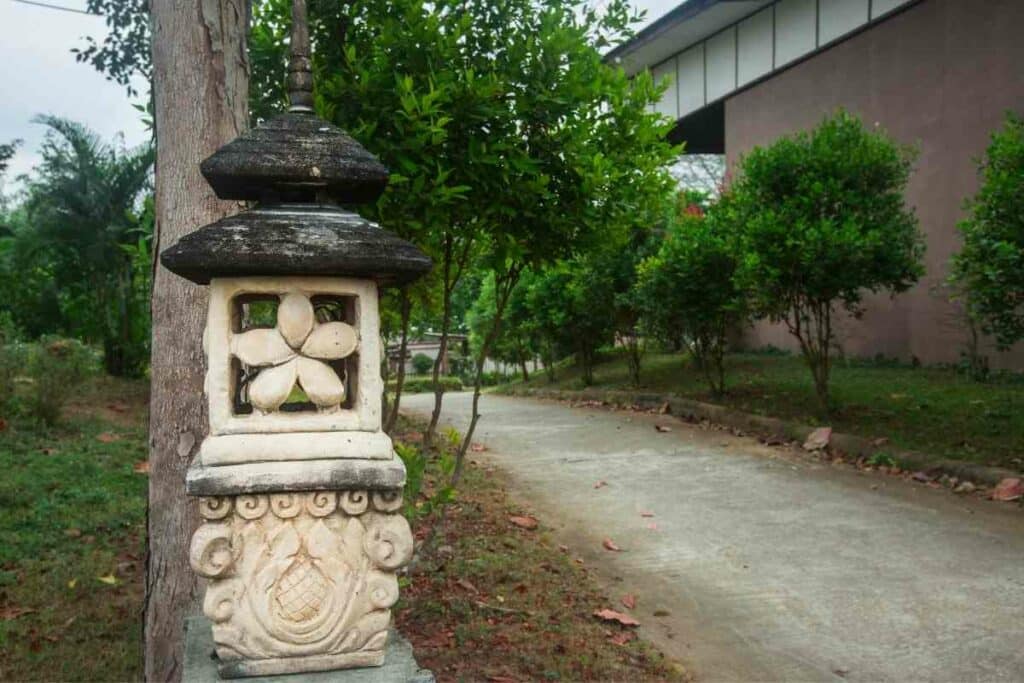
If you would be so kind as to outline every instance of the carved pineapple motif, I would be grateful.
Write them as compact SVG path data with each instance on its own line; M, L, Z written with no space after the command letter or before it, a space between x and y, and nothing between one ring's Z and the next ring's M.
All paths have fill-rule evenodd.
M278 611L282 618L295 622L303 622L314 618L319 614L328 596L329 588L328 580L307 554L303 552L295 558L294 562L284 573L275 586L274 593Z

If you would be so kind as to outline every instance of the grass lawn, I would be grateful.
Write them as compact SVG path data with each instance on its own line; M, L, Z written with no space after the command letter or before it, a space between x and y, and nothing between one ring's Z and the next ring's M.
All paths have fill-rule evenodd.
M121 681L142 679L141 617L143 594L146 493L146 405L149 390L145 383L93 378L70 402L61 425L48 429L16 420L0 429L0 619L0 681ZM439 680L672 680L686 677L622 626L600 622L592 616L595 610L616 605L602 595L585 570L553 546L543 530L524 530L509 523L508 514L519 511L506 499L498 474L470 464L440 540L440 552L401 579L403 594L395 612L396 622L412 642L422 665L434 668ZM428 463L425 476L427 493L440 477L436 458ZM424 516L414 523L414 533L421 539L434 517ZM408 440L415 441L415 425L404 425Z
M837 361L833 371L831 390L837 408L827 421L820 418L809 371L798 356L767 354L733 354L727 358L727 395L722 399L713 397L699 372L680 354L648 354L642 362L641 389L668 392L704 401L728 405L749 412L814 424L829 423L835 430L870 437L886 437L896 447L933 453L937 456L1020 469L1024 467L1024 376L1001 376L988 383L974 383L952 369L915 367L866 361ZM625 358L617 357L595 368L595 387L632 390ZM526 386L577 389L584 387L576 367L559 368L555 384L551 384L539 372Z
M0 680L99 681L141 679L141 622L147 477L133 469L146 459L145 400L148 390L144 384L104 380L91 383L69 404L65 421L51 430L16 421L0 433L0 615Z

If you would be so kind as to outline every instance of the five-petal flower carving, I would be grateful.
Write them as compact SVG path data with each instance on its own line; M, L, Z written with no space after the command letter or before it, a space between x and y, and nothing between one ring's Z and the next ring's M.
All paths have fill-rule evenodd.
M316 323L312 304L307 296L292 292L282 296L278 307L276 327L254 329L232 336L230 352L246 365L263 368L249 386L249 400L261 412L275 412L287 399L297 381L312 403L323 409L337 408L345 398L345 386L334 369L322 361L342 359L352 354L357 348L358 338L354 328L343 322Z

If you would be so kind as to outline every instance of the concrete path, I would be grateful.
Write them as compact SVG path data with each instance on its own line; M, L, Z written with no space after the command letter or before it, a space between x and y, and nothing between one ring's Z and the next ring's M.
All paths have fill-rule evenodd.
M699 680L823 681L1024 681L1024 513L1014 506L964 498L894 478L814 462L784 450L763 447L754 440L690 426L669 417L611 412L522 399L484 396L477 438L489 451L471 455L495 463L510 475L513 494L524 510L532 511L604 581L611 597L636 593L643 634L695 672ZM470 396L463 393L446 395L445 421L461 429L467 423ZM428 413L432 395L403 396L403 409ZM600 548L606 536L622 547L621 554ZM656 432L654 424L669 425L671 433Z

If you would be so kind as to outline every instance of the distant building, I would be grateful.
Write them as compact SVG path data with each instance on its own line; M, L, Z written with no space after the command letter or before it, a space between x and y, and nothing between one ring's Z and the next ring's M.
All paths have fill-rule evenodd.
M686 142L688 153L725 154L730 169L745 152L791 132L812 127L839 106L882 128L899 141L916 144L921 152L907 191L907 203L915 208L927 241L926 275L915 288L895 298L870 296L863 319L842 321L841 344L847 354L861 356L883 355L928 363L956 363L966 337L962 315L943 289L949 258L961 244L955 224L962 218L962 202L977 190L976 162L1007 110L1024 111L1024 0L689 0L638 33L637 37L608 54L631 74L648 67L655 77L671 76L673 82L655 109L678 120L672 139ZM746 345L796 348L783 327L761 322L746 334ZM1005 353L989 353L994 367L1024 368L1024 348Z

